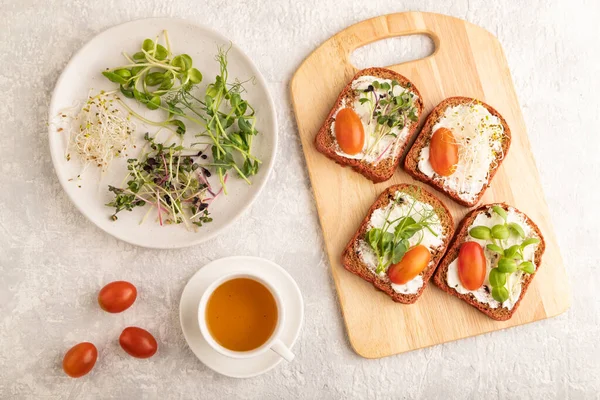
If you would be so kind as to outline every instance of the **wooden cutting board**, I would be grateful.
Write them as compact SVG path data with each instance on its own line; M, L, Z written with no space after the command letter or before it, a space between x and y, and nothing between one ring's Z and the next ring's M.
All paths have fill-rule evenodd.
M570 304L569 285L555 236L521 112L505 56L498 40L486 30L459 19L434 13L406 12L373 18L356 24L340 32L325 42L302 63L291 81L291 91L299 132L316 201L327 250L350 342L355 351L363 357L378 358L523 324L555 316L567 310ZM442 292L430 282L420 299L413 305L398 304L366 282L344 269L340 262L341 253L377 195L390 185L405 182L416 182L400 168L388 182L375 184L348 168L343 168L316 151L312 141L342 89L357 71L348 58L356 48L381 39L420 33L430 35L435 45L435 52L427 58L387 67L409 78L420 89L425 106L424 118L437 103L450 96L467 96L481 99L494 107L505 117L512 131L512 143L509 153L482 199L482 203L503 201L515 206L530 216L541 228L547 243L542 265L519 308L511 320L504 322L494 321L459 299ZM457 224L469 210L432 189L450 209Z

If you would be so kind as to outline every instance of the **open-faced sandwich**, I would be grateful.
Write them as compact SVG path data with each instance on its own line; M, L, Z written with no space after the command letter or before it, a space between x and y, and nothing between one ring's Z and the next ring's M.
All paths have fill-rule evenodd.
M421 131L406 157L404 164L405 170L415 178L428 184L445 193L459 203L469 207L474 206L480 200L507 153L511 142L510 130L504 118L492 107L475 99L463 97L452 97L441 102L429 115Z
M499 203L482 206L474 210L464 218L450 248L444 257L434 277L435 284L447 292L462 299L495 320L506 320L512 317L517 309L540 265L545 248L544 239L536 224L520 211L509 205Z
M390 179L397 167L407 144L418 126L418 121L423 109L423 101L417 88L405 77L395 72L382 68L368 68L358 72L340 94L322 127L316 135L315 142L317 150L338 163L352 168L374 182L381 182Z
M430 193L414 185L402 184L389 187L381 194L369 210L358 230L346 247L342 255L342 264L349 271L372 283L377 288L388 294L394 301L402 303L414 303L422 293L435 270L454 232L454 223L450 213L440 200Z

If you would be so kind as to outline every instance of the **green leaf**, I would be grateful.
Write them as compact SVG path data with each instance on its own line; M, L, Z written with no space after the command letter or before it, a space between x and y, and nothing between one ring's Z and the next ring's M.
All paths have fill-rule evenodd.
M496 239L503 240L507 239L510 235L510 233L508 229L505 225L501 224L497 224L499 225L494 225L491 229L491 236Z
M117 83L122 85L126 85L128 81L128 80L121 76L113 72L105 71L101 73L112 82Z
M134 60L138 62L145 61L146 61L146 57L144 53L140 51L141 52L137 52L132 56ZM140 67L138 68L142 68L144 67ZM136 75L136 73L133 74Z
M167 49L163 46L159 44L158 43L156 50L155 55L154 53L155 58L161 61L164 60L168 57L168 53Z
M521 249L520 245L513 245L504 251L504 255L508 258L515 258L518 256L520 256L519 252Z
M486 247L488 250L496 253L503 256L504 254L504 253L503 249L499 246L495 244L487 244Z
M508 299L509 298L509 294L508 290L504 287L503 286L499 286L497 287L493 287L492 290L492 297L499 302L502 303Z
M155 110L158 109L161 104L161 100L159 96L155 95L156 96L151 97L149 101L146 104L147 108L151 110Z
M517 270L517 266L515 261L512 259L503 257L498 261L498 265L497 268L500 272L507 273L511 273Z
M402 231L400 235L401 238L406 239L410 239L417 232L423 229L423 226L419 224L412 224L407 226L406 226Z
M165 76L165 77L160 86L159 85L159 90L168 90L172 88L174 83L170 76Z
M154 41L151 39L146 39L143 41L142 48L142 49L148 52L152 51L154 48Z
M173 59L170 64L180 69L180 72L185 72L189 70L191 68L192 64L192 60L190 56L186 54L182 54L175 57Z
M244 134L253 135L256 131L253 129L251 124L244 118L238 118L237 123L238 121L238 126L240 129Z
M517 236L521 238L523 238L525 237L525 233L522 227L518 224L514 222L510 222L512 223L508 223L508 227L511 232Z
M485 226L476 226L469 231L469 235L476 239L483 240L487 240L491 238L491 229Z
M121 68L114 71L114 73L126 79L130 78L132 75L131 71L130 70L125 68Z
M500 216L506 221L507 219L507 214L505 210L503 208L498 205L493 205L495 206L492 206L493 211Z
M398 243L397 243L393 250L391 261L393 265L397 263L401 260L408 249L405 244L406 243L402 241Z
M527 246L533 244L537 244L541 241L537 238L529 238L525 240L524 240L521 245L521 249L522 247L523 249Z
M382 233L381 229L377 228L373 228L367 232L366 239L370 246L375 250L379 249L378 243L381 238L381 233Z
M128 98L134 98L134 95L133 90L125 88L123 85L120 85L120 90L123 95Z
M180 135L184 135L186 131L186 127L184 123L181 121L176 119L172 119L167 122L171 125L175 125L177 128L176 132Z
M366 103L370 101L370 99L366 98L361 98L360 97L359 102L361 105Z
M138 91L136 88L133 88L133 90L134 98L138 101L143 104L145 104L147 103L149 99L148 99L146 94Z
M383 254L388 254L392 252L393 251L394 241L394 236L392 233L388 232L383 232L382 237L380 243L380 253Z
M525 261L519 265L519 269L526 273L531 274L535 272L535 266L532 262L528 261Z
M502 287L506 284L507 278L507 277L506 273L503 273L496 268L492 268L490 271L489 276L489 281L491 286L494 287Z
M164 73L160 72L153 72L145 75L144 82L149 86L154 86L158 85L162 83L164 79Z
M145 67L140 66L136 66L131 69L131 72L133 76L137 76Z

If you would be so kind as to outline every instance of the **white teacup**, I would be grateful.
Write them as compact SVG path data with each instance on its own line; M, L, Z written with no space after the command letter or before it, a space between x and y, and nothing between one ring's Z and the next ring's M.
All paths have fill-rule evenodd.
M246 358L251 358L271 350L278 354L287 361L293 361L294 355L290 350L280 339L281 332L285 322L285 312L279 292L269 283L259 275L249 272L234 272L221 277L213 282L206 290L200 299L198 311L198 318L200 330L204 338L211 347L218 352L226 356L239 359ZM260 283L270 291L274 298L276 303L278 315L276 327L267 341L257 348L249 351L234 351L221 346L212 336L208 328L206 321L205 313L208 301L212 294L219 286L228 281L237 278L244 278L251 279Z

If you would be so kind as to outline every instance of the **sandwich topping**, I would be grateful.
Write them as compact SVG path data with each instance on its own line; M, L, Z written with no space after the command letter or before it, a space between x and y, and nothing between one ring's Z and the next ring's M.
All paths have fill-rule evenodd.
M470 293L478 302L487 304L492 308L502 307L510 310L515 306L521 295L523 281L526 275L534 273L536 269L535 256L537 245L540 241L535 232L528 223L525 216L511 207L507 211L498 205L494 205L485 212L479 213L469 228L469 233L466 241L461 246L458 257L449 265L447 273L447 283L459 293L464 294Z
M385 207L375 210L372 214L364 237L359 240L357 249L359 256L372 272L381 278L390 282L394 291L403 294L415 294L422 287L424 282L421 273L431 262L431 255L433 251L443 246L445 237L442 225L437 212L432 205L418 200L418 193L410 194L405 192L397 191L390 199L389 203Z
M353 97L351 101L344 97L334 116L334 120L329 131L336 141L336 153L341 156L353 159L363 159L368 162L376 165L382 160L396 155L398 148L407 138L410 125L418 121L418 112L415 102L417 95L410 90L410 86L405 88L396 80L383 79L372 76L361 76L352 82Z
M432 136L428 145L423 147L419 155L418 169L428 177L442 182L445 188L456 193L461 199L469 202L474 200L488 182L490 169L504 156L503 152L504 128L499 118L491 114L487 108L480 104L474 102L470 104L462 104L446 108L442 117L433 127Z

